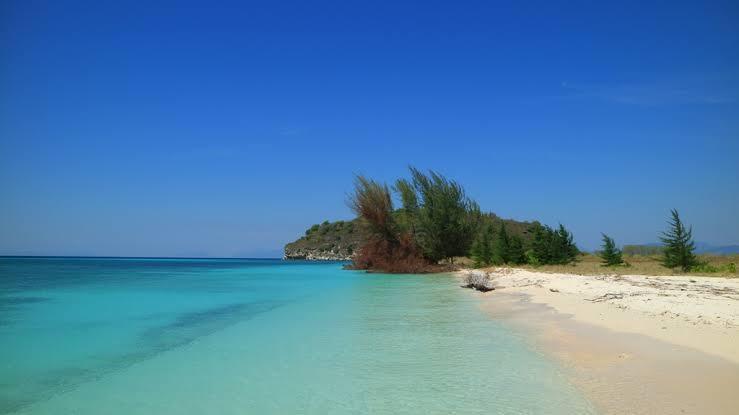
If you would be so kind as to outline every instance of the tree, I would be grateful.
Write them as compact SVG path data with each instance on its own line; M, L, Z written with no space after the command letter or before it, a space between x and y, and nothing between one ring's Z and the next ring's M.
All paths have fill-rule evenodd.
M550 250L549 248L551 244L551 229L547 226L543 226L538 222L534 222L530 230L532 236L532 240L529 254L531 265L542 265L550 263Z
M607 235L602 233L603 241L602 250L600 254L604 266L615 266L623 264L622 253L616 246L614 240Z
M555 259L557 264L565 264L577 261L577 256L580 252L574 242L574 238L571 232L567 231L565 227L560 223L556 234L557 246L559 250Z
M509 238L509 261L510 263L518 265L526 263L526 258L524 248L523 241L520 236L514 235Z
M416 240L425 257L435 262L445 258L452 262L455 256L462 256L468 253L479 225L480 215L479 208L476 203L467 197L462 186L453 180L449 180L434 171L430 171L427 175L410 166L413 185L417 192L419 203L419 208L415 222Z
M667 231L662 233L660 238L664 245L663 258L662 264L668 268L675 268L679 267L685 272L689 271L691 267L696 266L698 262L693 252L695 248L692 238L692 227L686 229L680 218L677 209L671 209L671 218L668 222L669 227Z
M493 230L492 225L485 223L473 242L470 252L470 256L478 267L490 265L493 260Z
M532 237L531 249L528 254L529 261L536 265L557 264L567 264L576 261L579 251L573 240L573 236L564 226L560 224L557 230L546 225L542 225L535 221L530 230Z
M350 197L349 204L350 208L360 217L368 229L370 234L379 238L390 241L397 240L396 225L392 214L393 210L393 205L388 186L359 175L355 177L354 192Z
M415 242L409 233L403 231L397 223L393 214L393 206L390 192L387 186L358 175L355 180L355 189L349 200L349 205L359 217L367 229L368 237L354 257L352 266L356 269L369 269L382 270L388 272L409 272L414 273L427 271L429 263L421 254Z
M412 235L415 235L415 224L417 213L419 208L418 203L418 196L412 182L406 179L402 178L397 180L392 189L400 196L402 207L398 212L398 216L401 227Z
M502 222L493 247L492 262L497 265L505 264L510 261L509 248L509 238L507 234L504 221Z

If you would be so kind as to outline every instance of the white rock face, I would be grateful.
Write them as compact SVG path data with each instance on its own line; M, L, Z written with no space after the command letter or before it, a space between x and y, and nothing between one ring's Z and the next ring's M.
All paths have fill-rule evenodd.
M352 256L338 250L325 251L323 250L301 249L286 249L284 254L283 259L288 260L300 260L323 261L351 261Z

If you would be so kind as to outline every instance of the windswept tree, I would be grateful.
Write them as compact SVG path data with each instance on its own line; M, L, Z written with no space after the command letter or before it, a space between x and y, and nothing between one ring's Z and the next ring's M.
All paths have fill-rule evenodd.
M617 248L615 243L613 239L607 235L602 233L603 241L602 249L599 255L602 259L603 265L606 266L615 266L623 264L622 252Z
M399 195L402 207L398 212L398 216L401 227L406 231L410 232L411 236L415 234L415 223L419 207L417 194L412 182L404 178L402 178L397 180L393 188L394 191Z
M671 211L671 218L668 222L668 230L662 233L660 238L664 245L663 256L663 265L668 268L680 268L685 272L690 271L690 269L699 264L693 252L695 248L692 238L692 227L686 229L680 218L677 209Z
M354 185L354 191L349 200L349 207L357 214L372 236L388 241L397 241L396 226L393 216L393 205L389 189L386 185L367 178L361 175L356 175Z
M349 205L359 217L362 223L367 229L368 239L360 248L354 258L353 267L359 269L375 269L390 272L425 272L429 263L421 254L411 235L400 227L395 219L391 195L388 186L360 175L355 178L355 189L349 200Z
M480 221L480 211L478 205L467 196L462 186L453 180L449 180L434 171L424 174L419 170L411 167L412 182L417 192L419 205L416 221L416 240L425 257L434 262L445 259L451 262L455 256L463 256L468 253Z

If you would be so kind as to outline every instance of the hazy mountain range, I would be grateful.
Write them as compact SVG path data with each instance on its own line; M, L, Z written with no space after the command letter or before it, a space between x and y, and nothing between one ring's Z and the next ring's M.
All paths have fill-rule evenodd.
M696 241L695 244L695 252L701 254L717 254L722 255L735 254L739 254L739 245L726 245L720 246L711 244L706 242ZM643 244L649 246L661 246L663 243L654 242L653 243Z

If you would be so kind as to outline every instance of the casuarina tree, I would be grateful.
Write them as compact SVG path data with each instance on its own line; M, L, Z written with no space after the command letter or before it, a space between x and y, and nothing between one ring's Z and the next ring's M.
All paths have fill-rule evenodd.
M663 258L662 264L668 268L680 268L685 272L689 271L694 266L699 264L693 252L695 248L692 238L692 227L686 229L680 218L677 209L671 211L671 218L668 222L668 230L662 233L660 238L664 245Z
M622 253L617 247L613 239L606 234L602 234L603 240L602 250L601 250L600 254L604 266L615 266L623 264Z

